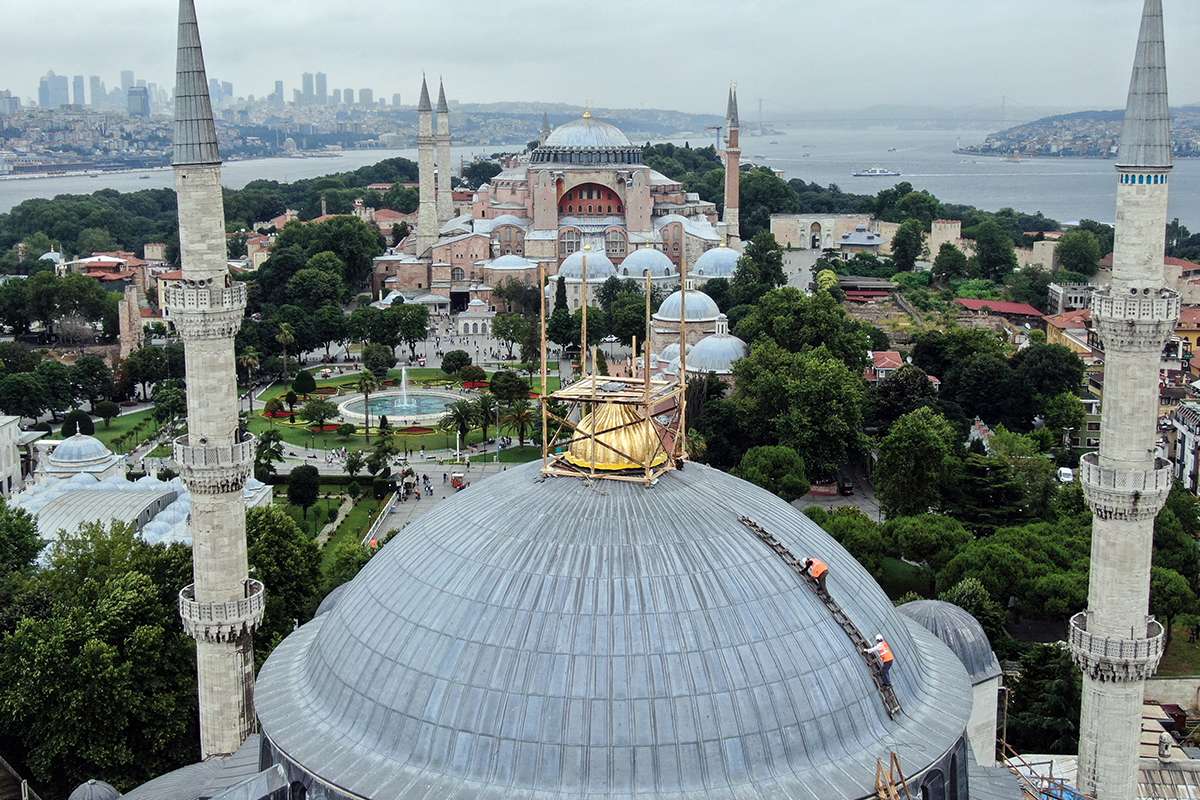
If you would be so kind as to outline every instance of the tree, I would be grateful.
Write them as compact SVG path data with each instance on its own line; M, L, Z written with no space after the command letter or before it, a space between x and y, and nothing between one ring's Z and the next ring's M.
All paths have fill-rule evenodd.
M287 490L287 496L289 503L301 507L305 518L307 514L307 509L315 503L319 495L320 476L317 468L311 465L306 464L294 467L288 477Z
M522 399L528 399L531 387L527 381L515 372L508 370L499 370L491 376L489 387L491 392L499 403L506 406L510 405Z
M299 397L295 391L289 388L285 394L284 399L288 407L290 413L294 416L296 403L299 401Z
M1076 353L1061 345L1037 344L1020 351L1011 362L1019 382L1034 396L1044 400L1064 392L1073 393L1082 386L1086 367Z
M327 304L319 307L313 318L314 328L314 333L317 343L324 347L326 362L331 358L330 349L332 344L344 342L348 326L346 317L339 306Z
M174 381L164 381L156 386L153 395L153 416L160 425L168 423L185 414L187 410L186 397L183 388Z
M25 572L34 566L35 560L45 544L38 534L36 522L28 512L9 505L5 500L0 500L0 599L7 599L5 585L8 578L17 573Z
M898 271L911 271L915 269L916 263L925 253L925 229L923 223L916 219L909 219L901 224L893 238L891 247L893 263Z
M52 419L57 419L59 414L73 407L77 400L73 384L70 378L71 368L52 359L46 359L39 363L33 372L41 381L46 390L43 397L44 405L51 411Z
M462 167L462 178L471 187L478 188L487 183L504 169L497 161L477 159Z
M569 311L567 299L567 294L565 282L565 278L561 275L557 277L554 300L552 312L556 312L560 310L564 310Z
M513 348L522 343L528 336L532 323L526 316L519 314L507 313L503 314L497 314L493 321L493 335L506 344L506 356L510 361L513 357Z
M337 426L337 430L336 431L339 437L347 440L356 432L356 426L348 422L343 422Z
M410 352L410 358L414 358L417 343L425 340L429 335L428 312L427 307L420 305L407 304L400 306L394 306L388 310L389 314L398 319L397 328L397 335L400 341L408 345Z
M927 513L916 516L897 517L888 521L885 526L885 532L896 544L901 556L910 561L926 564L934 572L942 568L959 549L971 541L973 537L956 519L938 514Z
M1099 241L1094 233L1088 230L1077 228L1063 234L1055 248L1055 255L1060 267L1065 270L1087 276L1094 275L1098 268L1102 254Z
M298 625L310 620L320 600L321 572L321 556L316 544L279 505L268 505L247 510L246 529L249 563L253 569L253 575L268 588L263 619L255 631L255 663L262 663L277 644ZM316 473L315 467L305 466L297 470L309 469ZM291 479L289 479L289 501L291 501Z
M275 336L275 340L282 348L283 377L286 378L288 370L287 355L288 347L296 342L296 336L293 326L287 322L281 322L278 326Z
M89 227L81 230L76 238L76 248L78 252L90 255L97 252L112 251L116 249L116 243L109 231L100 227Z
M951 279L967 277L969 269L969 264L968 260L961 250L953 244L946 242L941 245L933 263L932 271L934 279L940 284L947 284Z
M475 416L482 433L485 443L488 439L488 434L489 424L496 419L499 407L495 396L488 392L482 392L475 401Z
M471 364L472 360L468 353L462 350L453 350L445 353L441 363L441 370L448 375L457 375L462 368Z
M736 271L730 282L730 294L733 305L754 304L768 291L786 284L787 279L783 269L782 249L773 235L768 230L757 234L748 242L742 255L738 262Z
M938 599L958 606L972 615L980 624L994 649L998 649L1001 644L1007 642L1010 638L1005 626L1008 617L1005 609L990 596L983 584L974 578L965 578L938 595Z
M41 354L25 345L15 341L0 341L0 362L5 372L10 373L33 372L43 358ZM21 283L25 281L8 281L1 286L5 286L15 283ZM81 358L96 358L93 356L85 356Z
M507 404L504 407L501 418L502 423L517 432L520 446L524 446L527 432L532 428L535 422L535 411L532 404L526 397ZM495 385L493 379L493 391Z
M460 400L450 405L447 409L446 413L439 422L439 427L446 431L457 431L463 443L467 441L467 436L476 423L476 409L474 404L465 400Z
M103 400L94 404L93 411L104 420L105 429L109 427L112 419L116 418L120 413L120 408L116 403L110 400Z
M953 368L944 377L943 396L959 405L968 418L977 417L992 425L1003 424L1016 429L1028 429L1031 421L1028 384L1020 382L1008 361L998 356L980 353Z
M348 453L344 466L348 475L353 478L359 474L365 466L365 459L361 450L355 450Z
M1185 577L1173 570L1160 567L1152 567L1150 587L1150 609L1153 615L1164 624L1168 645L1172 638L1173 623L1181 615L1196 612L1197 598Z
M346 540L332 546L332 551L328 557L328 562L323 571L323 590L325 594L353 579L372 556L372 552L355 540Z
M305 308L318 308L328 304L340 303L347 291L341 276L322 270L307 267L296 272L287 282L286 293L288 302Z
M358 392L364 395L364 410L365 420L364 429L366 438L369 443L370 439L370 393L376 390L380 386L373 373L369 371L364 371L359 374L356 387Z
M879 445L879 456L875 472L875 488L881 507L888 516L907 516L921 514L941 506L942 491L950 460L954 455L956 435L953 427L942 415L925 406L898 418Z
M1036 644L1029 647L1020 658L1020 671L1010 687L1010 700L1007 729L1010 743L1016 751L1045 753L1078 752L1079 715L1081 704L1081 673L1072 660L1069 650L1054 644Z
M312 399L305 403L301 411L301 417L319 428L323 427L326 421L336 417L338 413L337 406L328 400L320 399Z
M254 374L256 373L260 366L260 354L254 347L248 347L240 352L236 360L238 369L243 373L246 385L252 384Z
M1065 437L1068 430L1081 431L1086 419L1086 411L1081 399L1075 394L1071 392L1062 392L1052 396L1044 402L1042 408L1045 427L1051 431L1057 436L1061 434Z
M919 368L911 365L904 365L876 383L870 393L871 416L879 429L885 433L895 421L906 414L919 408L933 404L937 397L937 393L925 372Z
M977 276L1000 282L1017 267L1015 251L1012 239L996 221L989 218L977 226L975 232L975 245L976 249L975 260L976 267L975 272Z
M113 391L113 372L100 357L92 355L82 355L70 368L70 379L75 396L87 400L91 409L97 411L97 401L104 398L111 398Z
M77 433L90 436L95 434L95 428L94 423L90 415L85 412L76 410L69 413L64 417L60 435L65 438L76 434Z
M40 378L31 373L19 373L9 375L0 380L0 410L7 414L36 420L45 410L45 387Z
M547 324L547 338L561 347L565 347L578 343L580 332L570 311L565 308L556 308L551 314Z
M1034 518L1046 518L1050 513L1051 504L1058 485L1055 463L1041 451L1038 441L1031 435L1022 435L1008 431L1004 426L997 426L989 442L989 456L1004 462L1021 491L1021 506L1027 516Z
M297 394L306 396L312 393L316 390L316 383L311 373L306 370L299 370L292 382L291 387Z
M383 344L369 344L362 350L362 363L365 368L381 381L387 377L389 371L394 367L397 362L393 348Z
M822 291L809 297L795 287L783 287L766 292L760 297L756 304L736 326L737 335L751 345L765 339L773 341L784 349L793 352L803 352L822 347L852 369L860 370L866 366L866 354L871 342L862 324L848 317L843 306L836 302L830 294Z
M459 371L458 376L463 383L471 383L484 382L488 379L486 372L483 368L473 364L468 364Z
M148 386L156 383L168 377L168 367L166 355L163 349L149 345L144 345L130 353L124 364L132 382L140 385L143 400L146 399Z
M804 462L793 448L785 446L768 446L751 447L743 456L738 466L733 473L737 476L772 492L788 502L792 501L807 494L810 486L805 474Z
M1000 527L1017 524L1033 517L1033 510L1026 505L1024 488L1017 480L1008 462L999 456L987 456L971 451L957 466L947 482L951 489L945 501L950 513L978 536L990 536Z
M860 510L853 507L839 507L827 511L818 507L811 507L804 512L840 544L866 569L874 576L880 576L882 560L887 553L887 547L880 527Z

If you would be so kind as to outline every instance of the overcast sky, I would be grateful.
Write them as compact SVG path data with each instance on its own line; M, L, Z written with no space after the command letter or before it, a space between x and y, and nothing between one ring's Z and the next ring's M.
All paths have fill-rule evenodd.
M270 93L273 79L284 79L288 98L304 71L326 71L330 89L372 87L380 98L400 91L404 104L414 101L421 70L445 77L449 97L468 102L511 100L556 101L615 107L654 107L721 113L726 84L736 78L744 107L763 97L768 110L859 108L879 103L949 107L998 105L1003 95L1011 105L1083 108L1123 106L1142 0L722 0L436 0L365 3L307 0L255 4L244 0L196 0L209 76L232 81L237 95ZM51 68L61 74L99 74L111 88L122 68L134 69L141 78L171 85L174 59L176 3L171 0L0 0L10 16L20 17L20 30L39 34L6 37L0 85L26 97L35 96L38 77ZM1194 0L1164 0L1172 99L1175 104L1200 101L1200 4Z

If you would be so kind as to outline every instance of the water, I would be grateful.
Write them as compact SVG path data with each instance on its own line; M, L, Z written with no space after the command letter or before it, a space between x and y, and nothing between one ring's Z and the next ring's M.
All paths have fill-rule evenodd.
M932 192L944 201L972 205L992 211L1006 206L1031 213L1038 211L1064 222L1087 218L1111 222L1115 215L1115 179L1112 161L1089 159L1030 159L1017 163L995 158L961 156L953 152L957 142L966 145L981 142L986 133L978 130L962 131L901 130L889 127L868 127L860 129L801 128L765 137L742 131L743 158L782 169L786 176L826 185L836 183L846 192L871 195L902 180ZM278 158L226 163L223 168L223 185L237 189L256 179L287 181L346 171L397 156L416 159L416 149L347 151L337 158L298 159ZM105 173L96 178L77 176L38 179L0 180L0 213L25 199L66 193L83 194L107 188L125 191L174 186L169 168L136 173ZM1172 178L1170 214L1200 230L1200 159L1178 161ZM853 178L850 173L873 166L888 167L904 173L902 178ZM498 145L454 148L456 160L506 148ZM711 139L696 136L689 141L695 146L705 146Z
M441 414L455 401L454 397L429 393L403 391L399 393L373 395L370 399L369 405L372 418L385 415L394 421L406 418ZM364 414L364 400L355 400L345 405L346 412L360 415Z
M401 407L406 407L410 406L407 385L407 367L402 365L401 391L400 402Z

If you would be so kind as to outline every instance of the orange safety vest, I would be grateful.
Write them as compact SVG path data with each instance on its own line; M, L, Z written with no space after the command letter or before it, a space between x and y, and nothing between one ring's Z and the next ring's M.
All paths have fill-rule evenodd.
M818 559L812 559L812 562L809 568L809 573L814 579L818 579L828 571L828 565L824 562Z
M882 642L878 643L878 653L881 663L890 663L895 659L889 646L886 641Z

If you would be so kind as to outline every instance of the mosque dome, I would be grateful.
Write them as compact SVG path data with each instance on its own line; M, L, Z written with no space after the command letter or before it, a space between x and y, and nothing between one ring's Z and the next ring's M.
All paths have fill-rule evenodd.
M620 129L612 124L593 118L588 111L581 117L554 128L543 145L553 147L590 148L607 148L630 147L632 143Z
M680 347L678 341L673 341L665 346L658 357L662 361L668 362L679 359ZM689 344L686 349L690 356L694 345Z
M521 256L513 254L507 254L494 259L486 265L488 269L520 270L533 268L537 265Z
M675 266L664 253L654 248L641 248L630 253L622 262L620 266L621 277L642 277L647 273L653 278L670 276L675 273Z
M689 272L708 278L731 278L736 270L737 263L741 255L736 250L726 247L715 247L704 252L697 260Z
M688 353L686 369L688 373L715 373L719 375L730 374L734 363L747 355L748 349L744 341L730 333L718 332L702 338Z
M862 798L874 795L876 759L894 751L913 777L955 774L965 758L970 689L963 666L937 638L898 613L867 571L809 518L767 491L699 463L665 473L655 484L543 477L536 462L491 476L445 501L395 535L349 584L333 607L286 637L261 668L254 697L266 755L317 797L485 797L501 800L544 797ZM737 519L751 516L798 555L817 554L830 565L829 588L864 635L884 634L897 658L892 677L903 712L890 718L859 650L811 588Z
M583 257L587 256L588 282L602 282L617 274L616 268L602 250L586 251L580 250L568 256L559 268L558 275L569 279L582 280Z
M715 301L701 291L694 289L687 290L685 311L687 322L715 320L721 313ZM680 305L683 294L682 290L677 290L664 300L655 314L654 318L661 321L679 321L681 317Z
M968 612L956 605L939 600L920 600L907 603L899 607L899 612L918 623L942 640L959 659L968 672L973 685L999 677L1001 673L1000 665L988 639L979 622Z
M97 439L88 435L76 433L57 445L48 458L49 463L56 467L63 468L80 467L103 462L111 458L113 454L106 446Z
M117 800L121 794L111 785L101 780L90 779L76 787L70 794L67 800Z

